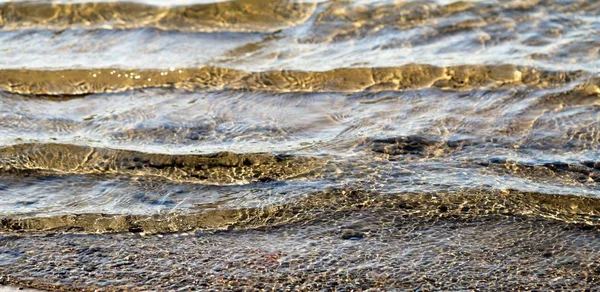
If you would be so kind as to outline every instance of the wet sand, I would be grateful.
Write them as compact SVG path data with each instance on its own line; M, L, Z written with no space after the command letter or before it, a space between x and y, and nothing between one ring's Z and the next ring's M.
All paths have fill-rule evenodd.
M115 234L113 230L95 230L104 234L91 233L84 220L63 223L72 228L47 225L51 220L2 221L14 231L2 235L0 243L4 284L43 289L76 291L161 290L197 289L208 290L290 290L311 291L316 289L347 290L409 289L442 290L470 289L483 290L525 290L588 289L600 285L600 248L597 200L544 195L511 193L500 196L496 194L439 196L415 195L378 197L370 193L336 191L308 197L306 202L254 211L243 210L228 219L215 212L212 228L197 229L198 222L170 233L156 227L161 225L138 217L139 227ZM173 222L164 221L166 227L191 219L173 214ZM91 218L97 228L102 222Z
M25 287L66 291L177 290L197 289L211 291L234 290L289 290L310 291L326 289L339 291L362 290L486 290L567 290L592 289L600 284L600 242L597 229L539 219L493 215L467 219L451 218L428 220L407 217L364 220L371 212L358 211L338 221L320 222L254 230L179 233L146 236L135 233L101 235L87 234L69 234L5 235L0 242L3 258L11 261L1 266L3 283Z

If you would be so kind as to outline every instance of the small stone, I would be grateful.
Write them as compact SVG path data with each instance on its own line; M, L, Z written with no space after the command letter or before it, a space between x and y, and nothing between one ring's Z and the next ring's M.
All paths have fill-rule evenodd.
M364 236L364 234L360 232L353 230L344 230L342 234L342 239L347 240L358 240L363 238Z
M134 233L136 233L143 232L143 228L142 228L138 226L132 226L128 228L128 231Z
M583 90L585 95L595 95L600 94L600 87L594 84L589 84L585 86Z
M521 81L522 77L522 72L518 70L515 66L511 65L503 65L501 66L497 66L489 68L489 76L494 80L502 82L516 82Z

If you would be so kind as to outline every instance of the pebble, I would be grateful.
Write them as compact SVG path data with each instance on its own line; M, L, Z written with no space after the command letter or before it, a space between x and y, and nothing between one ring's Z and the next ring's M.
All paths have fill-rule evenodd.
M364 236L365 235L361 232L353 230L344 230L342 234L342 239L347 240L359 240L363 238Z

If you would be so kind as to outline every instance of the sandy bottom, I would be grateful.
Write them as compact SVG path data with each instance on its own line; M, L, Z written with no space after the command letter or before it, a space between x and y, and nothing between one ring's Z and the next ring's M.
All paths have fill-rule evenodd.
M0 268L4 284L41 289L90 291L199 289L216 291L246 289L250 290L275 289L310 291L321 289L345 291L385 288L390 289L461 290L466 289L489 290L519 289L524 290L591 289L600 288L600 240L597 228L548 220L515 216L493 215L470 218L449 218L439 219L374 217L368 212L358 212L349 217L336 219L335 223L314 222L261 229L212 232L195 232L145 236L138 233L103 234L65 234L5 235L0 241L0 254L4 263Z

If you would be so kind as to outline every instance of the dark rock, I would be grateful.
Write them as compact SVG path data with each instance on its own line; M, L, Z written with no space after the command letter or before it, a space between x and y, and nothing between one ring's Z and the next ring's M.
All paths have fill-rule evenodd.
M128 231L131 232L135 233L139 232L143 232L143 229L140 227L136 226L133 226L129 227Z
M344 230L342 234L342 239L347 240L358 240L363 238L364 236L365 235L361 232L353 230Z

